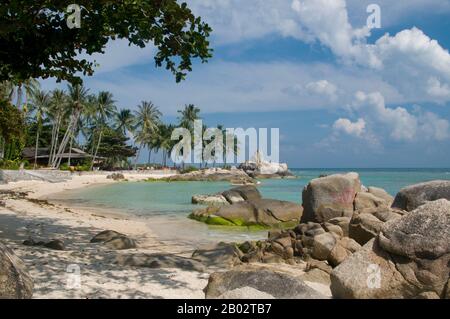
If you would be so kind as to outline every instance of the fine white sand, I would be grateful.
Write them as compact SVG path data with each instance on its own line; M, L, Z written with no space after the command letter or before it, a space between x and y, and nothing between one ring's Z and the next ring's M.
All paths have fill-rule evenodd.
M102 212L71 207L32 199L41 199L57 192L88 186L115 182L100 174L74 176L72 180L61 183L51 183L39 181L24 181L0 185L0 191L29 192L26 198L2 194L0 198L0 239L13 249L17 255L23 259L34 280L34 298L205 298L202 290L206 285L209 274L176 269L124 268L113 263L118 255L138 252L159 253L172 253L189 256L193 251L187 251L182 247L160 242L144 222L115 214L106 214ZM90 244L90 239L99 232L108 229L123 233L137 240L138 249L120 251L110 250L99 244ZM67 250L58 251L40 247L24 246L21 242L31 237L37 240L59 239L64 241ZM123 174L130 182L150 178L170 177L171 173L154 173ZM75 275L80 269L80 276Z
M34 281L34 298L204 298L203 289L206 285L210 272L221 269L206 269L204 273L174 268L160 268L156 269L118 266L115 261L121 254L145 253L174 254L185 257L190 257L193 251L192 245L184 245L176 241L161 240L154 234L145 221L118 213L112 213L92 208L83 208L71 206L66 203L47 201L53 195L59 192L96 185L107 184L117 182L106 178L107 174L93 174L73 175L71 180L59 183L52 183L40 181L23 181L0 185L0 240L10 247L25 263ZM108 249L101 244L93 244L89 242L92 237L103 230L115 230L137 240L138 248L120 251ZM46 241L53 239L61 239L65 244L66 249L62 251L53 250L37 246L26 246L21 243L28 238ZM124 173L126 179L130 181L138 181L150 178L163 178L174 174L170 172L154 172ZM298 276L304 272L296 266L262 264L261 267L270 268L274 267L279 271L292 272ZM328 286L305 282L325 296L331 296Z

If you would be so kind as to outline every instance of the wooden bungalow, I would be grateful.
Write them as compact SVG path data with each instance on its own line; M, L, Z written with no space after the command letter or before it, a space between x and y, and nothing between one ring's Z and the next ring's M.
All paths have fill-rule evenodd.
M86 159L92 159L93 156L77 148L72 148L70 153L69 151L62 154L62 159L61 163L67 163L70 157L70 164L72 165L82 164ZM49 158L49 148L38 148L37 153L37 165L47 165ZM22 154L23 158L27 160L31 163L34 163L35 157L35 147L28 147L23 150ZM96 162L104 160L105 158L96 156Z

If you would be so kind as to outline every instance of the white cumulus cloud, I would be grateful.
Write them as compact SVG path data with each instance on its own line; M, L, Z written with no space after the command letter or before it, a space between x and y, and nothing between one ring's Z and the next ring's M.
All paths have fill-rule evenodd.
M337 86L332 83L326 80L321 80L313 82L309 82L306 86L307 91L312 94L315 94L322 95L326 96L332 100L336 100L337 98Z
M431 112L424 112L419 111L413 113L402 107L391 108L386 106L384 96L378 92L374 92L367 94L363 92L357 92L355 96L358 107L356 110L365 120L373 126L373 131L381 132L383 129L387 131L391 139L398 141L411 141L421 139L443 140L449 138L449 125L448 121Z
M436 101L436 93L440 94L439 101L449 101L450 97L442 93L450 84L450 53L436 41L428 36L421 30L415 27L403 30L393 36L386 34L372 44L367 43L367 39L370 34L369 30L364 27L360 28L355 28L350 24L345 0L293 0L292 5L293 10L298 14L300 22L308 35L329 48L344 63L350 66L354 64L372 69L380 74L385 81L394 86L404 95L411 97L418 101ZM428 78L439 78L441 82L441 89L428 90Z
M359 119L355 122L351 122L349 119L345 118L341 118L337 120L336 120L333 125L333 130L336 132L343 132L349 135L360 137L362 136L365 131L366 125L366 124L365 120L361 118Z
M427 90L428 94L436 99L437 102L441 101L443 102L447 100L450 100L450 86L446 84L441 83L437 78L433 77L431 77L428 81Z

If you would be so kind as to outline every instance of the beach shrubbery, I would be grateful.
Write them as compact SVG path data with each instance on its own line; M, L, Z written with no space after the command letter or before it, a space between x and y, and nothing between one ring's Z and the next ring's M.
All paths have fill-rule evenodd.
M0 169L16 170L20 168L21 164L21 161L17 160L0 160Z
M180 173L183 174L192 172L197 171L200 169L194 166L189 166L187 167L186 167L180 170Z
M70 166L66 163L62 163L60 167L60 170L67 171L75 171L79 172L84 171L90 171L90 162L85 162L87 163L79 164L74 166Z

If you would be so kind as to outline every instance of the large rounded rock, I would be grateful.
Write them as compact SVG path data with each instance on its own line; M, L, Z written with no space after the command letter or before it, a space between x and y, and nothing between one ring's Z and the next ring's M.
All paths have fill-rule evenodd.
M249 201L253 201L261 199L261 195L257 188L255 186L249 185L244 185L246 186L241 186L233 188L231 190L223 192L222 194L226 197L228 196L224 195L228 192L233 192L239 194L244 200Z
M177 268L186 270L190 271L205 272L205 266L201 263L199 261L184 257L171 254L148 254L138 253L140 254L126 255L118 255L116 258L116 263L121 266L135 267L154 268Z
M314 237L313 242L313 246L312 255L315 259L320 260L327 260L328 257L335 246L337 242L336 238L331 234L329 233L324 233Z
M350 173L346 174L337 174L311 180L311 181L304 189L302 195L304 211L302 219L302 222L314 221L315 222L324 222L336 217L351 216L354 209L354 200L356 195L361 189L361 185L358 173Z
M104 243L105 246L111 249L119 250L123 250L128 249L137 248L137 246L136 242L132 239L126 236L120 236L112 238L112 239L105 242Z
M442 180L432 181L413 185L403 188L399 192L396 196L392 207L408 211L411 211L428 201L433 201L439 199L445 199L450 200L450 181Z
M434 259L439 258L446 254L450 253L450 201L443 199L426 203L415 210L399 219L389 221L384 225L379 237L380 245L384 250L394 254L411 258L421 258Z
M116 237L123 236L125 236L124 235L118 232L111 230L106 230L104 231L103 231L94 236L90 241L91 243L104 242L108 241Z
M192 258L201 262L208 267L212 266L223 267L232 267L236 265L241 263L240 259L242 252L233 244L219 243L202 247L194 251Z
M361 245L365 244L371 239L377 236L381 229L384 223L372 214L368 213L359 214L361 213L355 213L352 218L349 227L349 237L353 239Z
M394 298L403 298L407 293L410 298L409 292L411 288L396 268L395 264L389 254L380 249L375 238L371 240L359 250L344 260L341 264L334 268L331 274L331 291L334 298L353 299Z
M238 288L231 290L228 291L219 296L217 299L275 299L273 296L267 293L258 290L251 287L241 287L243 288Z
M239 202L229 205L218 207L211 207L194 211L189 217L213 225L238 226L252 226L256 225L265 226L273 226L277 225L286 226L293 226L299 222L303 210L301 205L295 203L269 199L259 199L259 200Z
M194 195L191 200L192 204L213 205L224 205L229 204L229 203L225 197L221 194L216 194L212 195Z
M211 274L206 288L204 289L206 298L217 298L230 291L241 288L250 287L279 299L320 299L325 297L308 286L301 280L291 275L262 268L256 267L251 267L247 266L238 266L227 272L218 272Z
M111 230L106 230L99 233L91 239L90 243L102 243L110 249L122 250L127 249L138 248L135 240L130 238L125 235L115 231Z
M381 188L371 186L369 187L368 188L368 192L373 195L384 200L388 205L389 206L391 206L395 197L392 196L383 189Z
M287 223L293 223L293 226L299 222L302 216L303 210L302 206L299 204L291 202L272 199L261 199L252 202L257 218L259 224L268 225L273 225Z
M33 281L25 267L24 263L15 255L13 251L0 242L0 299L27 299L32 297L33 291Z
M340 298L425 298L436 297L445 298L450 269L450 202L444 199L427 203L399 218L389 220L383 226L377 237L371 240L360 250L348 258L332 271L332 283L331 289L334 296Z
M358 211L364 211L362 210L372 209L380 207L389 207L392 203L392 201L387 201L371 193L367 192L358 192L356 195L354 202L354 209Z
M360 244L363 245L373 238L377 236L381 230L386 221L396 219L402 216L389 208L385 207L379 207L379 208L363 210L363 214L358 211L354 213L350 222L349 227L349 237L355 240Z
M342 229L343 235L344 236L348 236L349 232L349 226L351 219L351 217L338 217L328 220L328 223L338 226Z

